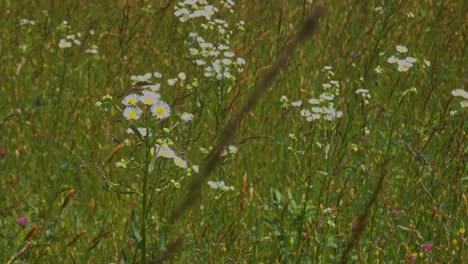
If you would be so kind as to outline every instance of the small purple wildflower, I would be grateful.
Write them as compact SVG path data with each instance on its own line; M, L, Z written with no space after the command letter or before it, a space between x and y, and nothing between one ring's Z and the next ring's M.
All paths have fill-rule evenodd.
M17 220L17 222L20 226L25 227L29 225L29 221L27 217L23 216L20 216Z
M395 208L392 208L390 212L391 212L392 215L397 216L400 214L399 210Z
M423 251L426 252L431 252L433 248L433 246L429 243L424 243L426 244L422 244L422 247L421 245Z

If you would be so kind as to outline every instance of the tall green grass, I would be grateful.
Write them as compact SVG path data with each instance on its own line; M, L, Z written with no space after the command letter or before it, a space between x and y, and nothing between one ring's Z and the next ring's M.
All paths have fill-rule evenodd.
M238 0L232 13L221 7L218 14L232 26L241 19L245 21L245 31L234 31L229 46L248 62L227 93L229 85L203 76L203 69L193 65L187 55L185 42L189 32L202 32L200 19L181 23L173 14L176 1L1 1L0 83L0 261L6 263L118 263L151 262L165 256L172 263L404 263L416 258L416 263L464 263L467 259L467 180L466 109L460 105L461 97L452 96L451 90L466 87L466 3L462 1L313 1L250 1ZM179 72L187 73L187 85L197 79L197 87L163 85L160 92L175 113L188 112L194 114L193 120L168 130L175 121L160 121L157 132L172 139L176 150L192 164L203 165L228 119L236 114L273 63L301 27L313 7L321 4L326 10L315 36L301 44L254 109L243 119L231 144L238 148L237 153L224 156L208 180L225 182L235 190L214 190L205 182L192 207L175 223L170 222L174 211L190 190L190 184L197 174L188 175L167 160L157 158L154 173L144 176L145 152L137 137L126 133L129 123L115 106L102 111L94 104L110 94L115 105L121 107L121 97L132 85L129 76L158 71L168 78L176 77ZM340 85L333 106L344 114L332 121L318 120L308 123L300 113L300 109L312 106L306 101L323 93L322 84L336 79ZM418 60L408 72L401 72L386 60L397 53L396 45L409 47L406 55ZM156 197L149 205L148 221L144 221L141 196L144 179L148 180L147 192ZM60 40L80 31L82 44L65 49L58 48ZM371 95L368 105L355 91L360 88L368 89ZM137 242L135 230L144 235L146 257L142 258L142 244ZM132 158L127 169L116 168L115 162ZM213 33L202 37L215 43L219 36ZM97 45L98 55L84 52L93 45ZM35 25L20 25L23 18L34 20ZM290 102L303 100L301 107L293 107ZM322 70L327 65L332 66L332 74ZM17 222L23 215L30 223ZM155 196L155 187L165 190ZM374 70L378 66L384 71L379 74ZM284 94L290 103L280 101ZM429 251L424 244L434 247Z

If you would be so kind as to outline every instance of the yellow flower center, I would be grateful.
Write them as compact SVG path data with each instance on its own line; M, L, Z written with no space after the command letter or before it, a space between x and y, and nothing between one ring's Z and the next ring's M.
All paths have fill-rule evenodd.
M159 115L163 115L165 113L165 109L162 107L157 107L156 109L156 113Z
M133 111L129 113L129 118L134 119L138 116L138 113L135 111Z

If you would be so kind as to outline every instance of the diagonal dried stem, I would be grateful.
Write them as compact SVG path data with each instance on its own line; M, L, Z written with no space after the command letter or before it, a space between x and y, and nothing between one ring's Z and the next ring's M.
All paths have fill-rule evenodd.
M220 137L216 146L211 152L199 175L193 181L186 196L173 213L171 219L172 224L177 222L186 211L191 208L199 195L200 190L202 185L213 171L218 164L220 159L220 155L223 149L233 138L243 118L248 114L268 88L284 66L285 66L300 42L302 42L311 37L318 27L318 22L324 13L323 7L316 7L311 14L295 37L291 40L271 67L261 80L256 88L237 114L231 118L225 127ZM162 256L170 256L174 255L182 243L183 237L179 237L176 242L171 245L167 251L162 254ZM162 262L164 259L159 259L157 263Z

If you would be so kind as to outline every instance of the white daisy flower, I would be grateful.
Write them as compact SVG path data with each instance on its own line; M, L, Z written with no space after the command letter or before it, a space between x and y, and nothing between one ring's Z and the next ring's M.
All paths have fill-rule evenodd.
M408 51L407 47L406 47L402 45L398 45L397 44L396 49L399 53L404 53L408 52Z
M128 120L135 120L139 119L142 113L142 111L141 109L136 107L131 106L126 108L125 108L123 113L124 117Z
M312 98L311 98L307 101L311 104L320 104L321 102L321 100L320 99Z
M243 58L239 57L238 57L236 61L238 65L245 65L246 63L246 62Z
M181 120L185 122L188 122L192 120L193 118L193 114L187 113L184 112L181 116Z
M174 162L176 165L177 166L181 168L187 168L187 162L181 158L176 156L173 160L174 160Z
M235 53L234 55L234 52L225 52L222 54L226 57L230 57L228 58L234 57Z
M152 114L158 119L164 119L168 117L170 117L169 116L171 112L169 105L165 102L160 100L153 104L153 105L151 109Z
M398 62L398 58L394 56L392 56L388 58L387 61L388 63L393 64L397 63Z
M122 104L126 105L127 106L136 106L137 102L138 103L140 96L136 94L129 94L122 100Z
M468 106L468 100L464 100L460 103L462 108L467 108Z
M62 49L66 48L70 48L72 45L72 43L65 40L66 39L61 39L58 45L60 49L61 48Z
M304 117L308 117L311 116L312 113L308 110L307 109L303 109L300 111L300 115Z
M184 72L180 72L178 75L179 79L182 80L186 80L186 74Z
M158 78L162 78L162 74L159 72L155 72L153 73L154 77Z
M406 57L405 60L410 63L414 63L418 60L416 58L412 57Z
M177 81L177 79L168 79L168 81L167 81L170 86L174 86Z
M158 93L151 91L144 90L142 91L143 95L139 97L139 99L143 104L148 105L152 105L156 103L162 97Z
M154 155L156 154L157 157L172 158L176 157L175 156L175 153L170 147L166 145L161 145L157 144L152 148L151 149L151 154Z
M462 97L465 99L468 99L468 92L467 92L464 90L460 88L456 89L455 89L451 91L451 93L453 96L457 96Z
M302 104L302 100L298 100L298 101L291 102L291 105L296 107L300 107Z

